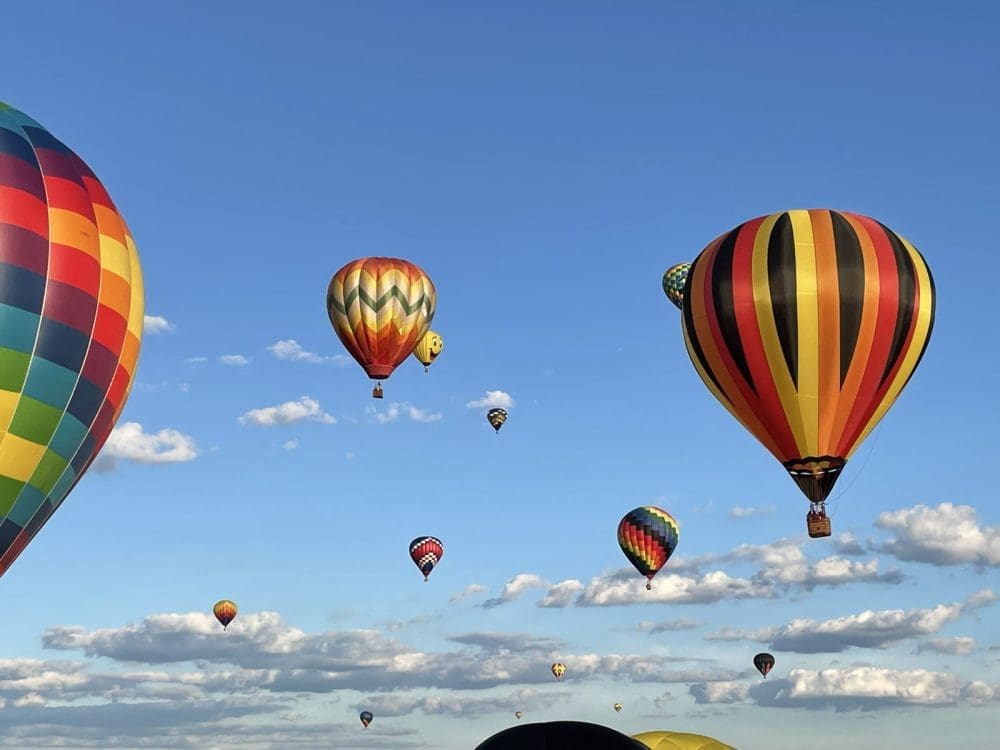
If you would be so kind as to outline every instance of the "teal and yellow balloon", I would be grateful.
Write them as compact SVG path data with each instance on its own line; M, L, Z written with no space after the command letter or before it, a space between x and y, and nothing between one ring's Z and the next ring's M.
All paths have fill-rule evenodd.
M648 579L646 587L650 591L652 579L667 562L675 550L679 540L679 527L674 518L667 512L654 506L644 506L633 509L621 519L618 528L618 540L623 553L638 571Z
M668 299L679 309L683 309L684 288L692 263L682 263L669 267L662 276L662 284L663 290Z

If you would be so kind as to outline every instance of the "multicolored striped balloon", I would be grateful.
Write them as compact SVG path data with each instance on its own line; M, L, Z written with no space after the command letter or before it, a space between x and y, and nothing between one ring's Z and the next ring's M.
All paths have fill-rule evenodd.
M674 518L667 512L654 506L644 506L633 509L621 519L618 528L618 541L623 552L636 569L648 579L646 586L647 590L651 589L651 581L656 574L667 562L675 550L679 540L679 527Z
M225 599L217 602L213 608L213 614L225 630L228 626L235 618L238 612L238 607L232 600Z
M0 520L0 576L6 571L85 473L110 434L125 405L133 383L142 334L144 309L143 283L136 247L125 223L99 180L80 158L33 119L0 102Z
M428 330L436 310L436 293L434 285L422 269L409 261L392 258L370 257L350 262L335 273L328 286L327 307L329 318L337 335L347 350L364 369L371 379L378 380L388 378L396 367L411 354Z
M439 562L443 556L444 551L442 542L434 536L424 536L413 539L409 546L410 557L424 575L424 580L427 581L430 573Z
M662 278L662 284L663 290L668 299L679 309L683 308L684 288L692 263L682 263L670 267L665 272Z
M820 505L830 493L846 461L886 413L912 375L929 343L935 311L935 291L930 269L913 245L874 219L856 214L826 210L793 210L753 219L718 237L694 261L686 288L682 322L689 356L709 390L784 466L809 500Z

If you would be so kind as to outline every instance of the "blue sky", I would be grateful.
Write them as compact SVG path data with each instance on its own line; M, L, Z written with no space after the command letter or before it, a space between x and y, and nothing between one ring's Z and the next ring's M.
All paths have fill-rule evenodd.
M1 582L0 747L159 748L273 747L470 748L514 719L596 719L630 733L660 728L707 733L744 750L859 747L987 747L994 739L1000 688L1000 513L996 501L996 277L985 265L995 245L1000 10L988 3L773 3L320 3L23 3L4 8L2 99L38 120L89 162L130 224L144 267L148 321L134 393L103 456ZM813 543L804 536L805 502L782 468L705 390L684 350L678 315L659 289L664 268L692 258L717 235L756 215L803 207L834 207L876 217L917 245L935 273L938 320L924 362L877 432L856 452L834 494L834 538ZM408 257L434 279L445 350L428 375L411 359L386 382L383 403L334 335L323 306L328 278L349 259L372 254ZM678 553L647 593L618 548L614 532L621 515L643 503L665 507L682 525ZM447 551L426 585L406 554L410 538L436 534ZM509 423L495 437L477 401L511 398ZM224 596L241 605L239 619L223 635L209 611ZM762 649L778 657L765 686L749 662ZM568 666L560 684L547 671L557 658ZM363 707L376 714L368 731L356 719Z

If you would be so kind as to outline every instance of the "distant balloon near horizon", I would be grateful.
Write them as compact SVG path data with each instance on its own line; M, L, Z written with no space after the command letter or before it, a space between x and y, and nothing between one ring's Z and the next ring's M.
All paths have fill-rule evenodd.
M367 729L374 717L371 711L365 710L359 713L360 720L363 725L363 728Z
M436 310L436 289L427 274L413 262L397 258L367 257L349 262L334 274L328 286L326 301L328 316L336 334L348 352L362 367L370 379L380 381L388 378L399 364L409 356L428 331ZM381 383L377 383L372 397L383 398Z
M238 612L238 607L233 601L226 599L217 602L213 608L213 614L223 627L225 631L228 626L236 617Z
M913 245L878 221L859 214L820 209L786 211L752 219L717 237L694 260L687 280L682 318L685 343L692 363L708 389L781 463L812 505L810 513L826 518L823 505L851 455L886 414L915 371L930 340L935 314L935 289L928 265ZM724 467L728 457L720 452L717 463Z
M675 305L678 309L683 309L684 291L685 284L692 264L687 262L672 266L666 270L662 278L662 284L663 290L670 302Z
M704 735L683 732L665 731L648 731L633 735L633 739L638 741L649 750L734 750L736 749L720 741Z
M561 680L566 671L566 667L562 662L557 662L552 664L550 670L557 680Z
M106 190L83 160L36 121L8 104L0 103L0 426L0 577L7 571L88 470L109 437L126 404L134 382L144 323L144 286L137 249L127 225Z
M762 652L755 655L753 659L754 666L765 679L769 673L773 668L775 664L775 657L769 653L765 652Z

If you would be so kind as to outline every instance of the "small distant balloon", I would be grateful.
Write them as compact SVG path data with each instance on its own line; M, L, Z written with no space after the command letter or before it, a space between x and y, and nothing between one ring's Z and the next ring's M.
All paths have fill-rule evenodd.
M430 574L443 556L443 544L438 538L431 536L421 536L412 540L409 546L410 557L424 575L424 580L427 581Z
M517 719L519 720L522 718L523 714L523 712L521 711L516 711L514 714Z
M769 653L763 652L754 656L753 663L755 667L765 679L770 671L772 670L775 664L775 657Z
M424 365L425 372L429 371L429 367L443 350L443 338L436 332L432 331L428 331L418 343L413 352L414 357Z
M492 408L487 414L487 419L489 423L495 430L498 434L507 419L507 411L501 408Z
M367 728L374 718L372 712L365 710L360 713L359 717L362 724L364 728Z
M213 608L213 612L216 618L222 625L225 630L228 626L235 618L238 612L237 605L230 600L225 599L217 602Z
M564 664L560 662L552 663L551 670L552 674L555 676L557 680L561 680L562 676L565 674L566 668Z
M622 709L622 704L617 702L613 704L613 707L616 713L620 713Z
M684 287L692 264L688 262L675 265L667 269L663 276L662 281L663 290L669 300L679 309L683 309Z

